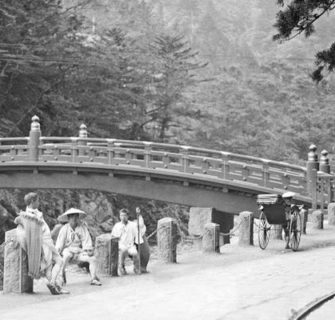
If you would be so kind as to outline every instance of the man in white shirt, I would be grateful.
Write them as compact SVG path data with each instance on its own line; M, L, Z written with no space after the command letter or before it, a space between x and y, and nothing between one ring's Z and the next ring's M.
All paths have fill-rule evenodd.
M120 209L120 222L116 223L113 228L111 234L112 238L116 238L119 239L119 249L120 253L119 264L119 272L122 276L126 274L125 265L125 261L126 257L130 256L133 260L134 266L134 271L137 275L139 272L139 259L137 250L135 245L136 237L137 237L136 226L133 222L129 221L128 218L129 211L126 209Z
M96 285L100 287L101 283L96 273L97 263L94 253L91 236L86 225L80 221L80 215L83 216L87 214L85 212L74 208L68 210L57 219L60 221L69 221L60 229L56 243L56 248L63 258L63 265L62 270L64 275L65 266L66 267L70 260L81 262L89 262L89 269L91 277L91 285Z

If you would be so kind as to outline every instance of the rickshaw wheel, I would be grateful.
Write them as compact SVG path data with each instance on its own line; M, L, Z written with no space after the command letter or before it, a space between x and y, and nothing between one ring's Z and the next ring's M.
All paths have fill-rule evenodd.
M297 251L300 243L301 234L302 230L302 222L300 213L297 211L295 211L291 216L290 222L290 226L289 235L290 239L289 240L290 246L293 251Z
M267 246L270 238L270 233L271 227L267 221L266 217L263 211L261 211L259 218L258 231L258 235L259 247L264 250Z

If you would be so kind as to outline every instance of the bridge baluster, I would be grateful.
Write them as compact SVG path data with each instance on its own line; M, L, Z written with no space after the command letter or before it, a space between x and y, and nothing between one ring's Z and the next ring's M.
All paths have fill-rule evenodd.
M169 158L169 156L167 152L166 151L163 155L162 159L164 168L168 168L170 163Z
M283 186L283 189L287 190L290 184L290 176L286 173L284 173L281 178Z
M32 117L32 119L31 128L29 136L28 148L29 160L32 161L38 161L39 159L39 148L41 132L40 127L39 119L36 115Z
M231 153L222 152L221 155L222 153L223 168L222 168L224 172L224 179L229 180L230 180L230 169L229 160L231 155L229 154Z
M131 164L131 161L133 157L132 157L133 155L130 149L126 149L125 157L126 163L127 164Z
M148 142L144 142L145 146L144 158L145 160L145 168L150 168L151 166L151 157L152 159L151 153L152 147L152 143Z
M243 165L242 174L242 179L243 181L247 181L248 179L249 173L249 169L247 165Z
M263 185L264 187L268 187L270 175L269 170L269 163L264 161L263 162Z
M114 144L115 140L113 139L109 139L107 140L108 154L108 164L111 165L113 164L113 160L115 156L114 149Z
M189 167L189 147L187 146L182 146L180 150L180 151L182 154L182 172L187 172Z
M208 172L209 166L209 162L207 158L203 158L201 165L202 173L207 174Z
M72 143L71 152L72 158L72 162L77 162L78 153L81 152L78 149L78 139L76 138L71 138Z

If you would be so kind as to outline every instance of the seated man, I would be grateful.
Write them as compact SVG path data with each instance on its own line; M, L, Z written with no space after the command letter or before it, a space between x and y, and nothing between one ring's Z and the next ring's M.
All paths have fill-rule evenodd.
M79 215L83 216L87 214L79 209L72 208L68 210L57 219L60 221L69 221L60 229L56 243L56 248L63 258L63 264L62 271L63 275L66 266L70 260L81 262L89 262L89 269L91 277L91 285L95 285L99 286L102 284L96 274L96 259L94 255L91 236L90 235L87 226L80 222Z
M32 192L25 195L24 200L27 206L25 211L20 213L18 217L14 220L18 225L17 234L18 232L18 239L22 248L26 251L28 258L28 267L29 275L33 278L38 279L42 274L49 280L47 286L52 294L55 295L70 293L61 287L56 281L60 273L62 266L62 260L57 251L53 243L50 230L43 217L43 213L38 210L39 204L39 198L37 194Z
M134 271L137 275L139 272L139 259L137 250L135 244L135 239L137 234L136 231L136 227L134 223L128 220L128 216L129 212L127 209L120 209L120 222L116 223L113 228L111 234L112 238L119 238L119 248L120 252L119 265L119 272L122 276L126 274L125 265L125 260L128 255L133 259L134 267Z

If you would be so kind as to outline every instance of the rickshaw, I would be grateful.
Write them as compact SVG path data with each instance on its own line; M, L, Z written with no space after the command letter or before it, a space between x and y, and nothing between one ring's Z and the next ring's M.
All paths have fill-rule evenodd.
M292 200L294 196L294 192L287 192L282 195L276 194L261 194L257 196L257 203L259 207L258 228L258 235L259 247L264 250L267 246L269 242L271 229L273 225L282 225L285 233L286 248L290 248L294 251L297 251L299 246L302 228L302 221L300 211L303 206L299 206L291 203L287 204L286 199Z

